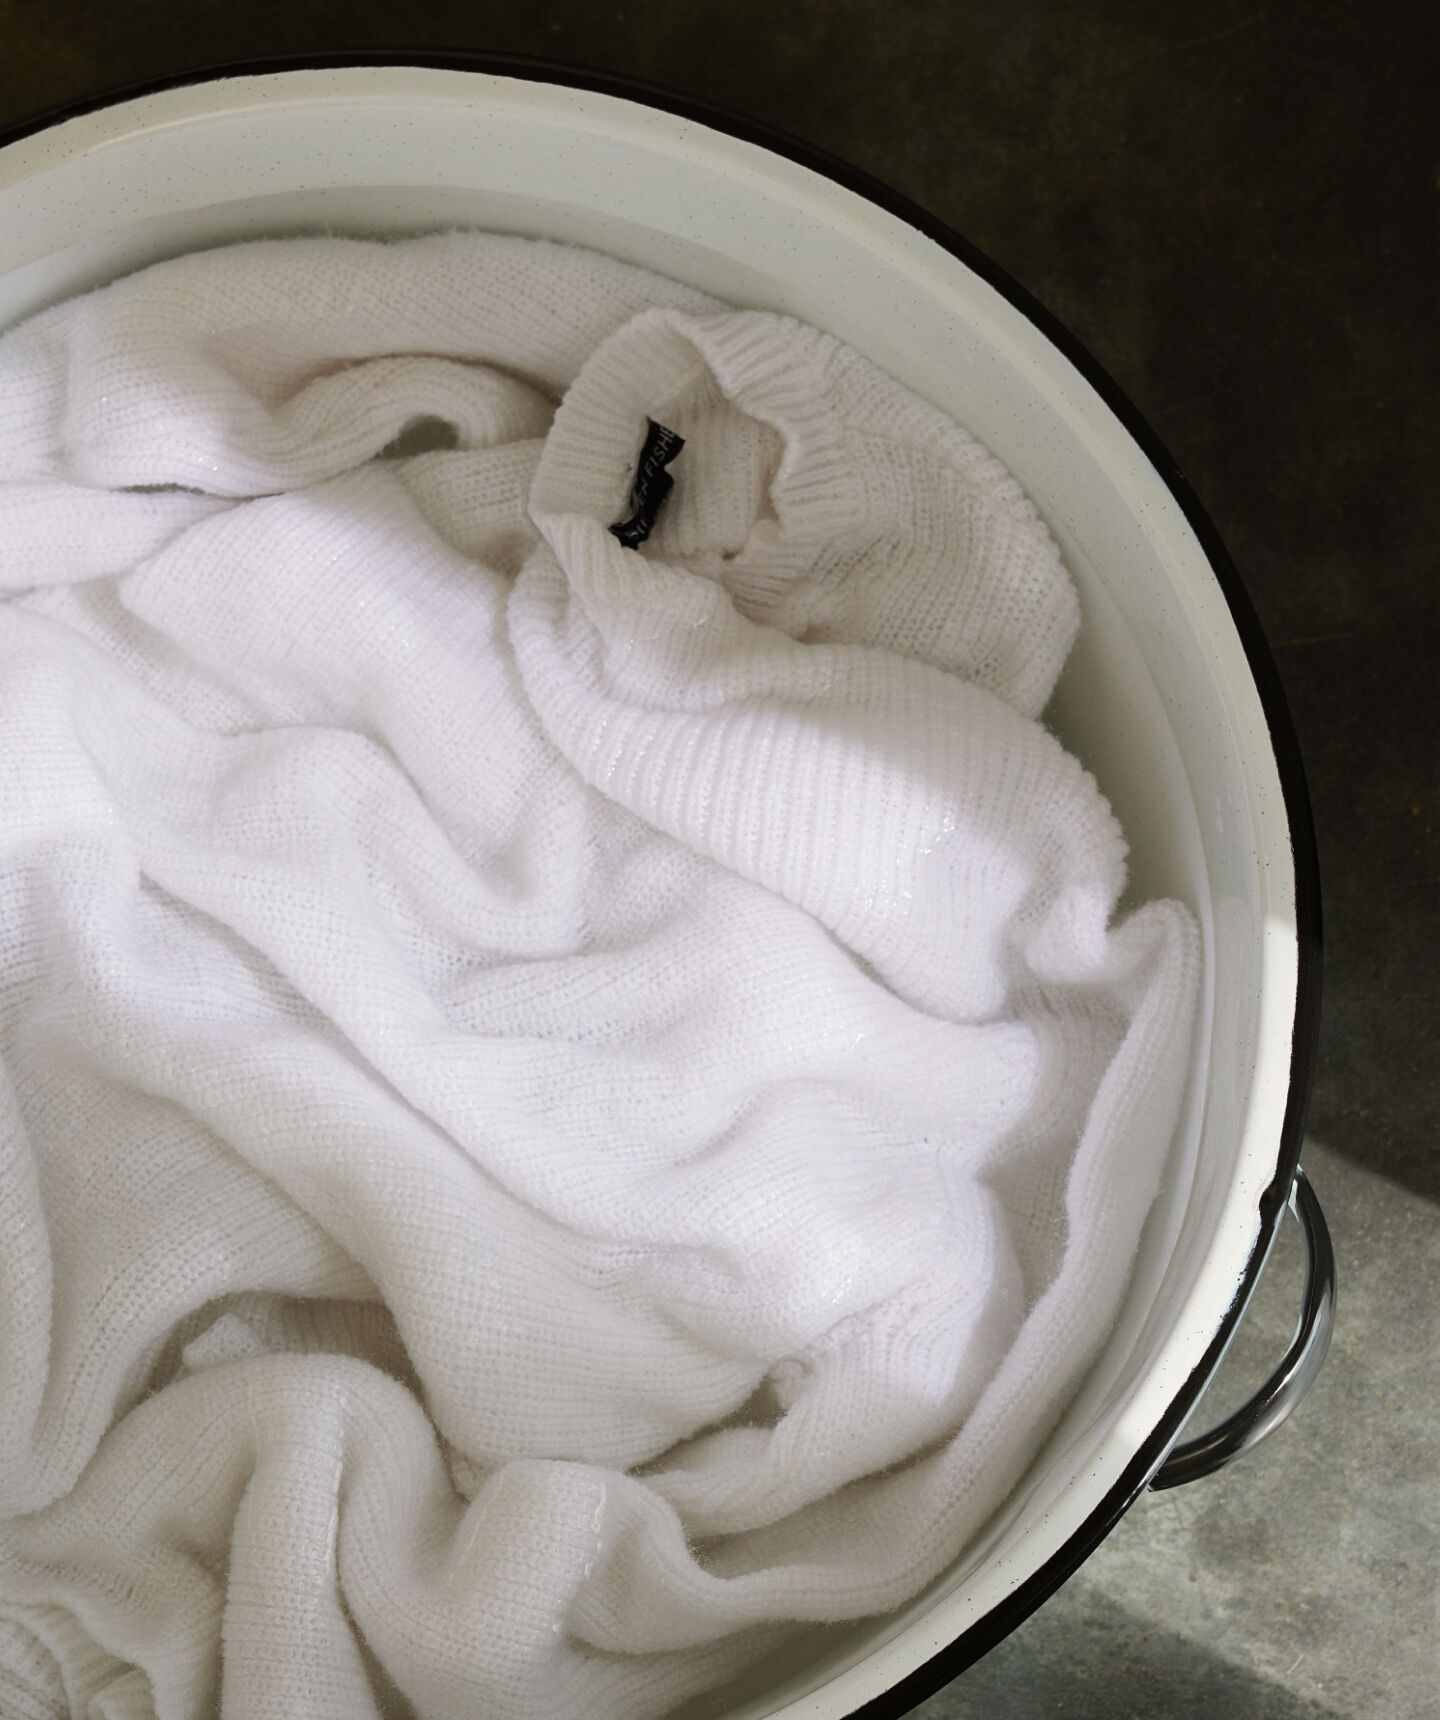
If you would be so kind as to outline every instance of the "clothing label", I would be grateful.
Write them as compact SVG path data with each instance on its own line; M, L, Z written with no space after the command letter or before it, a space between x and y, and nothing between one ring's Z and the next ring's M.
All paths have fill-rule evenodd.
M684 440L677 433L647 418L647 434L639 458L630 496L631 517L623 522L614 524L608 529L628 547L635 548L648 537L653 529L660 509L673 486L674 480L666 468L684 447Z

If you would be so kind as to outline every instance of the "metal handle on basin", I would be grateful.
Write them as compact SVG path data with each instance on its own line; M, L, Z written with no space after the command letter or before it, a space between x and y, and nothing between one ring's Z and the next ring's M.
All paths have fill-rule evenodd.
M1333 1329L1335 1302L1335 1261L1329 1231L1321 1207L1303 1170L1297 1166L1288 1205L1302 1229L1308 1261L1302 1311L1294 1341L1274 1374L1252 1398L1211 1432L1175 1447L1149 1484L1154 1491L1184 1484L1223 1467L1264 1438L1287 1418L1310 1388L1325 1358Z

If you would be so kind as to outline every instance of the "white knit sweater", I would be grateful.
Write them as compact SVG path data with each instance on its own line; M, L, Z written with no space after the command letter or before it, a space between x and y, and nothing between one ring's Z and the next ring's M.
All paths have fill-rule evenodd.
M1077 602L1046 529L1013 480L976 441L831 337L572 248L456 233L383 246L329 238L255 244L178 259L46 312L0 338L0 1060L0 1714L121 1720L349 1720L407 1710L423 1720L644 1720L731 1673L788 1626L891 1609L953 1560L1025 1470L1111 1326L1173 1130L1188 1061L1197 940L1182 906L1155 903L1116 923L1124 843L1093 782L1037 721L1076 630ZM654 535L637 551L614 538L649 417L686 438ZM406 425L431 415L454 426L454 448L376 459Z

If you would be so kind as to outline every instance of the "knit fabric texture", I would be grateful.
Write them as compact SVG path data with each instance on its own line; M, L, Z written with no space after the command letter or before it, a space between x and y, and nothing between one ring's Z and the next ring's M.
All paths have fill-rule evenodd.
M175 259L42 313L0 337L0 1702L0 1712L94 1720L645 1720L726 1679L800 1625L892 1610L952 1563L1024 1473L1111 1330L1170 1146L1189 1065L1199 943L1185 907L1156 902L1119 917L1125 845L1096 784L1038 721L1076 632L1079 605L1048 530L1011 476L976 440L833 337L575 248L458 232L386 244L327 238L258 242ZM649 419L685 438L655 531L638 549L616 539Z

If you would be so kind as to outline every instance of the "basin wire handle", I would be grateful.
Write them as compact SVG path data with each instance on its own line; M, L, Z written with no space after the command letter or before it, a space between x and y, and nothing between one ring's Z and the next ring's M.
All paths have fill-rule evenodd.
M1335 1262L1330 1234L1320 1204L1304 1171L1297 1165L1287 1206L1301 1227L1306 1249L1306 1276L1302 1312L1292 1344L1271 1378L1242 1406L1212 1431L1175 1447L1149 1484L1154 1491L1181 1485L1218 1470L1260 1442L1290 1415L1310 1389L1325 1359L1333 1332L1336 1286Z

